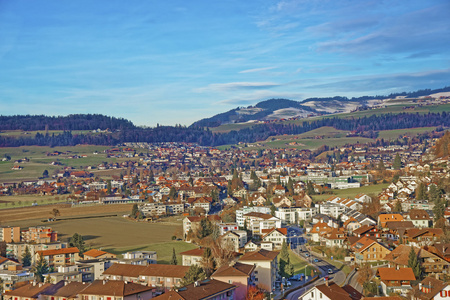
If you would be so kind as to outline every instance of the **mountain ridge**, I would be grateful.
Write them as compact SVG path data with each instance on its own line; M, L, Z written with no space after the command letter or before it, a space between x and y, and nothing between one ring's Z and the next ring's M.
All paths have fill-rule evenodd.
M204 118L191 124L190 127L216 127L226 124L251 122L277 120L292 118L301 118L318 115L346 112L350 112L365 106L369 107L381 104L383 100L402 98L416 98L444 92L450 92L450 86L438 89L426 89L410 92L392 93L388 95L366 96L348 98L348 97L339 96L319 98L315 97L299 101L281 98L274 98L261 101L253 105L245 107L237 107L226 112L220 113L208 118Z

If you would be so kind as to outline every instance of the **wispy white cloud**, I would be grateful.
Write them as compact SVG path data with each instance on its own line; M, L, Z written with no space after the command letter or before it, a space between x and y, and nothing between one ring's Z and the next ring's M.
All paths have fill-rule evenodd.
M250 73L266 71L278 68L274 66L272 67L266 67L260 68L248 69L240 71L239 73Z
M232 82L228 83L221 83L211 84L205 87L199 88L194 90L195 92L216 91L227 91L246 90L265 89L280 86L280 84L271 82Z

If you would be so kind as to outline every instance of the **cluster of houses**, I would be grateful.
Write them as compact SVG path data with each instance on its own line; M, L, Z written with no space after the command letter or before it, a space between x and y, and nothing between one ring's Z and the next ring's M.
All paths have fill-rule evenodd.
M208 279L181 287L182 281L192 265L199 265L206 249L202 248L182 252L182 265L157 264L157 253L153 251L137 251L122 253L122 259L111 253L97 249L88 250L81 255L78 248L57 241L57 234L48 227L32 227L22 231L17 227L3 227L1 237L6 245L6 255L0 257L0 275L3 291L3 299L23 300L28 299L113 299L117 300L130 299L168 299L172 297L183 299L244 299L250 286L258 286L267 290L273 290L278 272L277 252L261 249L233 256L231 260L217 269ZM25 246L29 249L33 263L42 257L47 261L50 272L42 275L46 280L40 283L29 267L22 267ZM221 229L227 231L225 224Z

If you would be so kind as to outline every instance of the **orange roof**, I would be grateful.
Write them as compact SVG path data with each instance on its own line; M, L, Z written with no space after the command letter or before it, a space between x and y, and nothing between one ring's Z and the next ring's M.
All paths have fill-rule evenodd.
M71 248L66 248L50 250L37 251L37 253L43 256L59 255L64 254L79 253L79 249L75 247L69 247Z
M397 269L393 268L378 268L378 271L377 271L379 275L381 280L387 281L396 280L409 280L411 281L416 280L412 268L401 268Z
M92 250L89 250L85 252L84 251L84 256L96 257L106 254L108 254L108 252L103 251L95 249L90 249Z

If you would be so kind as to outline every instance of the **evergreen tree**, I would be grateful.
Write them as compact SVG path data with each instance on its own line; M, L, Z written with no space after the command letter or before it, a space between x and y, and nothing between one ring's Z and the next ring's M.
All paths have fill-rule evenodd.
M381 171L386 169L384 163L382 159L381 159L377 167L377 169Z
M137 203L133 204L132 209L130 216L131 218L135 218L136 219L138 217L139 209L137 204L135 204Z
M173 200L177 198L178 194L175 188L175 187L172 186L170 189L169 194L169 198Z
M415 251L413 246L411 246L411 249L409 254L408 263L408 267L412 268L413 271L416 278L416 279L420 279L421 277L421 272L422 274L420 263L417 258L417 255Z
M195 281L202 280L206 278L206 276L203 269L200 266L196 265L191 265L183 278L182 277L181 284L179 285L184 286L194 283Z
M23 267L27 267L31 265L32 258L31 253L28 246L26 246L25 249L24 253L22 257L22 263Z
M290 261L288 246L288 245L285 240L284 242L283 240L282 246L281 253L280 251L279 266L279 273L281 277L290 277L293 272L293 266Z
M401 159L399 155L399 153L397 153L394 159L393 163L393 167L396 171L397 170L401 169L402 165Z
M307 181L306 189L306 193L309 195L313 195L315 194L315 190L312 182L311 181Z
M427 197L425 185L421 182L422 183L419 183L415 191L417 201L418 200L427 200Z
M32 271L35 275L36 278L38 282L44 282L44 277L43 275L48 273L49 271L49 269L47 261L42 255L39 255L39 258L32 270Z
M111 184L111 180L107 180L107 194L110 195L111 193L112 188Z
M272 217L273 216L275 216L275 211L277 210L274 204L272 202L270 209Z
M402 208L400 200L397 200L393 209L395 213L396 212L402 212Z
M173 250L173 252L172 257L170 263L172 265L177 265L177 258L174 247Z
M74 233L74 234L71 238L69 243L71 247L75 247L78 248L79 252L80 256L81 255L85 252L86 248L85 247L85 243L83 238L80 234L76 233Z
M433 209L435 223L436 221L444 217L445 209L445 205L444 201L440 200L437 200Z
M205 273L206 277L208 277L212 274L216 267L216 263L214 257L210 248L205 248L205 250L202 257L201 264L202 267Z

